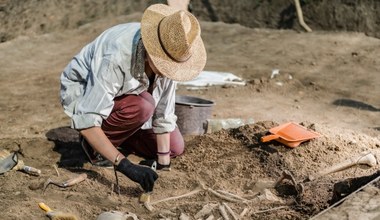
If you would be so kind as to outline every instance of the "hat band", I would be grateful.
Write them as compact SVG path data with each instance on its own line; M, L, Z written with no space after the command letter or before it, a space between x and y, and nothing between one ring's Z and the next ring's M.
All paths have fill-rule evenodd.
M158 34L159 42L161 47L167 56L173 60L177 61L178 62L185 62L190 59L190 58L192 54L187 54L189 55L183 58L185 59L181 59L173 57L170 53L165 47L161 38L160 32L160 28L161 22L165 19L161 19L161 21L159 22L157 30Z

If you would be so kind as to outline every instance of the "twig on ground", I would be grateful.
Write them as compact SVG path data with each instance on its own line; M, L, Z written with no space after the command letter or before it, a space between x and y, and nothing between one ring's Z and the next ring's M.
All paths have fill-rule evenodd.
M242 199L244 199L248 201L249 201L256 198L260 195L261 192L257 192L253 194L248 194L244 195L244 198Z
M180 220L190 220L191 219L187 214L183 213L181 213L179 219Z
M222 205L218 205L220 206L218 207L220 212L222 216L225 220L229 220L229 218L225 208L226 207Z
M243 218L245 216L249 209L248 208L244 208L242 212L239 214L240 218Z
M156 201L149 203L152 205L159 203L168 201L177 199L185 197L190 196L199 192L203 190L201 189L196 189L188 193L178 196L171 197Z
M211 214L210 216L205 219L208 220L213 220L214 218L213 214L212 216Z
M232 210L230 206L227 206L229 205L223 202L223 204L227 210L230 215L231 215L234 220L238 220L239 218L239 216Z
M111 190L110 194L113 195L114 191L114 185L115 184L111 183Z
M56 165L54 164L53 163L53 168L54 168L56 172L58 177L60 176L60 174Z
M222 194L224 194L233 198L243 201L248 201L248 200L243 198L239 196L223 190L218 190L216 191Z
M197 219L207 215L211 214L211 213L213 210L218 204L207 204L203 206L201 210L197 212L194 216L195 219Z
M178 196L170 197L163 199L157 201L151 202L148 201L144 202L144 206L150 211L154 210L153 205L160 203L169 201L186 197L193 195L202 191L205 190L211 193L220 198L230 202L239 203L246 203L250 201L239 196L225 191L221 190L216 191L211 188L208 188L201 184L202 188L196 189L188 193ZM230 207L226 204L225 205L230 212L234 213L233 217L238 219L239 215L235 214ZM209 212L210 213L215 206L209 205L209 204L204 206L204 208L208 206ZM201 215L204 210L202 210L197 213L195 218L200 217L199 215ZM245 215L247 211L245 211L245 213L239 214L244 216ZM220 207L219 205L219 209L223 209Z
M154 209L154 208L149 202L145 202L143 203L145 208L150 211L152 212Z
M157 215L161 218L159 219L168 219L166 216L161 213L160 213Z
M258 214L268 212L277 210L285 208L288 208L288 206L281 206L277 207L264 210L257 211L250 214Z
M146 209L150 210L148 211L153 211L154 209L155 208L151 205L157 204L163 202L164 202L181 198L185 197L190 196L199 192L203 190L204 189L197 189L188 193L178 196L170 197L160 200L152 202L150 202L150 199L146 201L141 201L140 199L140 202L144 202L143 203Z
M216 196L225 200L232 202L242 202L242 200L237 199L233 198L230 196L225 195L221 194L214 190L210 188L205 189L210 192Z

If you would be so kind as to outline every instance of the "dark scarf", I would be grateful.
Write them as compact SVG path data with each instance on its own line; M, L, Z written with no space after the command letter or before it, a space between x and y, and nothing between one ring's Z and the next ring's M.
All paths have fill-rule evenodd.
M144 74L145 68L145 61L146 51L141 38L140 39L137 44L136 49L134 63L133 71L133 75L139 82L143 81L143 77L145 73Z

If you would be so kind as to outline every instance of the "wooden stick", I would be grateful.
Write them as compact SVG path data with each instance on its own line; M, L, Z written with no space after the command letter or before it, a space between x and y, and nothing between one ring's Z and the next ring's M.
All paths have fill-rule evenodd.
M159 203L168 201L177 199L190 196L199 192L203 190L204 189L198 189L194 190L188 193L178 196L171 197L156 201L150 203L150 205L153 205Z
M228 194L224 195L216 191L211 188L207 188L204 184L200 183L201 187L205 190L212 193L213 194L218 197L231 202L242 202L242 201L244 202L249 201L242 198L237 199L233 197L236 197L236 195L231 196L231 194L232 193L228 193L224 191L224 192ZM229 194L230 194L230 195L226 195Z
M249 209L248 208L244 208L242 212L239 214L240 218L243 218L245 216Z
M227 205L229 204L224 203L223 204L226 208L227 210L234 220L238 220L239 218L239 216L232 210L230 206Z
M257 198L260 194L260 192L257 192L253 194L248 194L244 195L244 199L248 201L252 200L253 198Z
M208 220L213 220L214 218L213 214L212 216L211 214L210 216L205 219Z
M224 206L223 205L219 205L219 207L218 207L220 212L222 216L225 220L229 220L229 218Z
M54 164L53 163L53 168L54 168L56 172L58 177L60 176L60 174L56 165Z
M298 0L294 0L296 8L297 14L298 19L301 26L308 32L312 32L311 28L304 22L302 9L300 5L300 1Z
M145 208L151 212L155 209L154 208L149 202L145 202L143 203Z
M268 212L281 209L286 208L288 208L288 206L281 206L277 207L264 210L257 211L252 213L252 214L256 214Z
M190 220L190 218L187 214L183 213L181 213L179 219L180 220Z
M195 219L197 219L207 215L211 214L213 210L218 204L214 204L210 203L212 204L207 204L203 206L201 210L197 212L194 216Z
M207 191L211 192L213 194L218 197L231 202L240 202L242 201L234 198L230 198L232 197L221 194L210 188L207 188Z
M217 192L221 193L236 199L243 201L248 201L248 200L243 198L239 196L223 190L217 190Z
M111 190L110 194L112 195L114 192L114 184L112 182L111 186Z

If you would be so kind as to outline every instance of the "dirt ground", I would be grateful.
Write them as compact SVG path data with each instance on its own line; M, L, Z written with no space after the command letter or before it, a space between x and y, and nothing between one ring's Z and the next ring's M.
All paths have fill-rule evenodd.
M276 181L284 170L290 171L298 183L321 170L367 150L376 150L380 148L380 60L380 39L369 37L362 33L317 31L306 33L289 30L255 29L219 22L201 22L202 34L208 54L208 60L205 70L231 72L248 81L246 86L217 86L199 90L189 90L181 85L176 93L209 99L215 101L211 117L215 119L232 118L253 118L255 123L237 128L218 131L214 133L195 136L186 136L186 149L184 155L172 160L172 171L160 172L152 196L152 202L171 197L178 196L200 189L193 195L155 204L152 213L137 201L142 191L136 184L120 175L121 195L116 194L113 169L92 167L86 160L78 142L77 133L67 127L70 123L59 102L59 79L60 73L73 56L87 43L108 27L120 23L140 20L140 13L97 20L73 29L32 36L21 36L0 44L0 85L2 89L0 99L0 148L20 152L20 158L28 165L41 169L42 173L38 178L19 171L10 171L0 176L1 219L48 219L37 204L42 201L55 210L72 213L83 219L95 219L102 212L113 210L135 213L139 219L181 219L188 215L191 220L206 205L214 205L212 211L200 219L205 219L212 214L217 220L222 216L217 206L226 203L237 215L247 209L243 219L306 219L316 215L333 204L334 184L347 179L366 176L376 173L378 166L367 169L352 168L305 183L302 195L298 194L292 183L286 180L277 187L267 187L268 183ZM266 134L270 128L289 121L299 123L324 135L319 138L303 143L298 148L290 148L276 142L260 143L260 137ZM62 188L50 184L43 194L41 186L48 178L63 181L85 172L89 178L73 187ZM213 194L213 190L227 191L244 199L229 201ZM346 214L331 214L331 219L340 219ZM279 69L280 74L270 78L273 69ZM375 184L375 189L366 191L374 196L378 190ZM131 155L131 160L136 161L140 159Z

